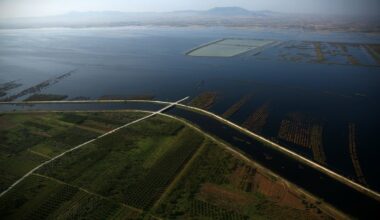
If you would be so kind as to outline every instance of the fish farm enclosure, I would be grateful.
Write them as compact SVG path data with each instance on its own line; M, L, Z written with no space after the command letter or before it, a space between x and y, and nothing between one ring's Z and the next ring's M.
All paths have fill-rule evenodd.
M279 60L296 62L319 63L328 64L347 65L380 66L380 45L372 44L342 43L311 41L281 41L257 39L231 39L227 38L208 43L195 48L186 53L188 56L199 57L231 57L244 54L248 56L254 56L258 59L262 59L263 60L275 57Z
M187 55L191 56L202 57L230 57L245 53L246 52L256 50L254 51L258 51L262 48L271 44L275 43L275 41L267 40L245 39L224 39L216 41L201 46L187 52Z

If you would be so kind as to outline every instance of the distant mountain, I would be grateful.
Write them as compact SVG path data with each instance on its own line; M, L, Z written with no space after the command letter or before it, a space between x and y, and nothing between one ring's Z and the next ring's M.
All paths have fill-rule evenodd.
M188 10L184 11L162 12L132 12L110 11L97 11L77 12L75 11L60 15L44 17L25 18L21 18L11 19L8 21L40 21L45 20L56 21L58 20L62 22L66 20L67 21L91 21L89 20L98 21L113 21L118 22L136 19L163 18L171 17L175 16L180 18L185 17L231 17L237 16L242 17L254 17L258 15L263 15L263 13L259 12L250 11L243 8L237 7L218 7L208 10ZM274 12L270 12L271 15L275 14ZM269 15L269 11L264 14Z
M170 14L174 14L180 16L188 16L219 17L243 17L272 16L280 15L281 13L274 12L270 11L251 11L243 8L237 7L217 7L204 11L189 10L187 11L176 11L168 13Z
M219 16L251 16L255 14L251 11L247 10L243 8L237 7L216 7L206 11L206 14L210 15Z
M358 19L354 18L330 17L325 17L313 15L287 14L269 11L252 11L238 7L217 7L208 10L200 11L195 10L164 12L140 12L100 11L78 12L72 12L61 15L44 17L30 18L18 18L14 19L0 20L0 28L29 28L52 27L102 27L125 26L142 26L146 25L163 26L203 26L208 27L213 26L236 27L253 28L257 27L274 28L297 28L315 30L326 30L379 32L380 30L377 20L362 18Z

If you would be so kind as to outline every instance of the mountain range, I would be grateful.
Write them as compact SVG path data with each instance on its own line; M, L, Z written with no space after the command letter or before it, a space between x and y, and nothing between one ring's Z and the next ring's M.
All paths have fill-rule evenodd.
M316 30L336 30L374 32L380 31L378 18L359 18L336 16L327 16L300 14L288 14L269 11L252 11L238 7L217 7L208 10L200 11L192 10L168 12L134 12L104 11L72 12L60 15L43 17L4 19L0 23L0 28L27 28L50 27L92 27L127 26L141 26L145 25L162 26L207 26L243 27L247 28L258 27L283 28L300 28Z

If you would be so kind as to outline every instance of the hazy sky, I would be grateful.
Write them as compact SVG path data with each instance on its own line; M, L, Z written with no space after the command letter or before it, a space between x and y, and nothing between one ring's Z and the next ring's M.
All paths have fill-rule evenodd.
M234 6L243 7L252 10L269 10L283 12L287 12L329 14L380 14L380 0L0 0L0 18L11 17L24 17L54 15L74 11L102 11L106 10L129 11L133 12L142 11L162 11L185 10L193 9L198 10L208 9L213 7Z

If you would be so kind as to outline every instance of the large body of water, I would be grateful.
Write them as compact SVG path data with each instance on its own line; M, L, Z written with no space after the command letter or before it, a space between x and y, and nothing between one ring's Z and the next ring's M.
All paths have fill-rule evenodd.
M43 93L67 95L71 98L84 97L95 99L105 95L133 96L144 95L153 95L158 100L176 100L185 96L195 96L203 91L217 91L220 96L217 103L209 110L221 114L230 106L246 94L252 93L254 98L230 119L240 124L253 112L264 103L270 103L269 116L261 134L268 138L277 138L280 121L289 113L298 112L307 115L323 124L323 145L329 167L353 179L356 177L348 146L348 123L355 123L357 130L357 153L366 181L371 188L380 191L380 180L377 167L380 154L377 133L380 129L378 113L380 112L380 67L288 62L273 58L260 60L253 56L239 56L231 58L186 57L185 52L201 44L221 38L251 38L270 39L282 41L315 41L357 43L380 43L380 36L360 33L327 33L307 32L300 30L280 30L258 29L253 30L216 28L185 28L129 27L127 28L49 29L0 30L0 84L16 80L24 85L11 91L12 94L50 78L76 69L75 73L56 84L43 90ZM312 158L312 151L289 144L288 148Z

